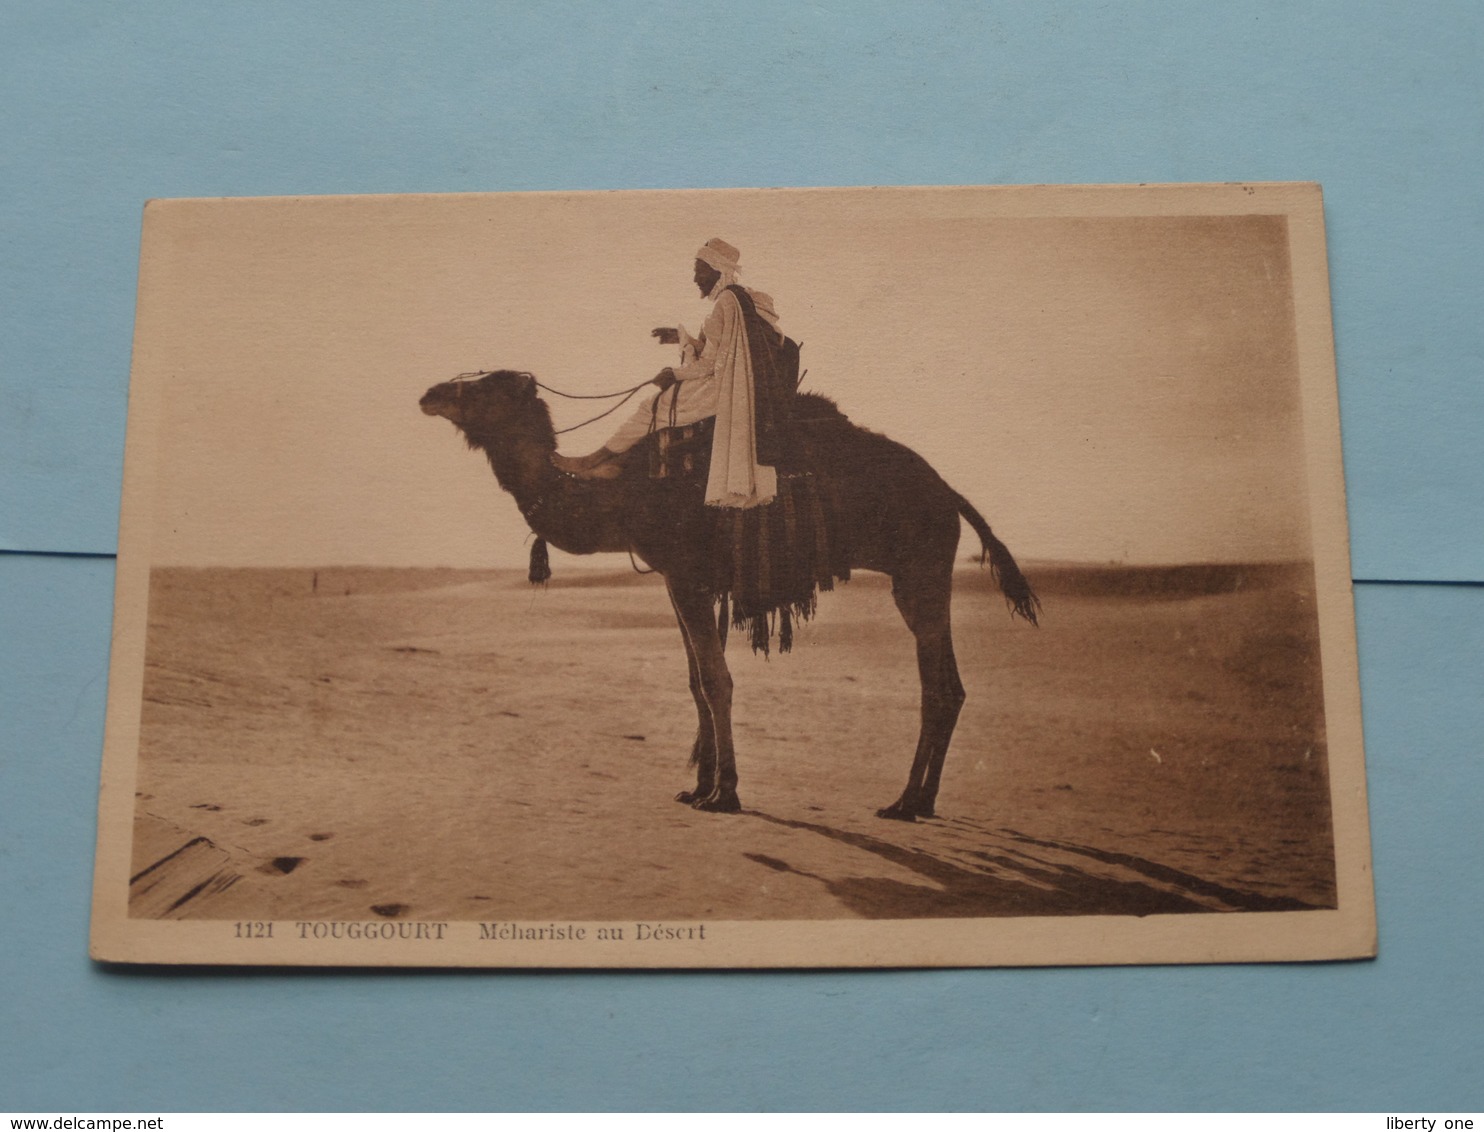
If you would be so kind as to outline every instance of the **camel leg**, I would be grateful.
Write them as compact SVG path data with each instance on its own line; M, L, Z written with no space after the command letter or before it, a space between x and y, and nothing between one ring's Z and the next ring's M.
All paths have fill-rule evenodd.
M711 812L737 812L741 808L736 789L738 779L732 742L731 708L733 684L716 627L712 600L706 587L666 578L671 598L694 661L696 677L704 707L703 717L709 717L712 740L710 752L701 751L701 764L698 774L698 787L710 783L710 791L692 801L693 808Z
M689 686L697 709L698 727L689 762L697 768L697 781L694 789L682 791L675 796L675 800L688 805L709 796L715 788L715 734L710 711L702 691L700 671L692 641L677 607L676 614L687 657Z
M950 558L947 568L919 581L901 575L893 577L893 596L902 615L915 637L921 689L921 722L919 738L907 785L898 800L878 812L879 817L908 821L934 816L936 798L947 751L965 696L952 646L950 604L952 579Z

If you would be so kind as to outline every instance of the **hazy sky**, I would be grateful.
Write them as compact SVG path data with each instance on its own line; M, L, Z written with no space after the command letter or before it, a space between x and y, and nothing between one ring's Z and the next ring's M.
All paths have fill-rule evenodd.
M717 235L742 249L742 282L773 295L786 331L804 343L805 387L832 395L851 418L913 446L981 510L1018 557L1147 563L1307 557L1309 536L1286 221L1275 215L1089 215L1162 211L1146 198L1033 190L749 191L162 202L147 214L135 398L158 409L153 561L182 564L523 565L527 529L480 455L468 451L447 422L419 413L423 390L464 370L519 367L571 392L603 392L637 383L674 359L647 331L681 321L695 331L707 312L689 279L695 246ZM563 438L563 451L589 451L607 438L609 421ZM558 428L592 414L594 403L553 402Z

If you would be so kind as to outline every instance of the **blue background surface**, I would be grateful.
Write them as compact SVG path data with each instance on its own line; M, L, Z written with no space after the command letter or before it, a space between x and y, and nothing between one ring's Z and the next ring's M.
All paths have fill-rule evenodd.
M1358 585L1357 598L1382 951L1375 963L1178 969L734 974L107 972L89 965L85 941L111 610L111 590L140 212L148 196L720 186L1317 179L1325 186L1356 578L1484 583L1484 467L1471 440L1484 422L1480 264L1484 259L1484 10L1473 4L663 4L285 3L116 5L54 2L0 4L0 548L0 677L0 1109L122 1109L656 1107L1459 1109L1484 1108L1484 825L1476 817L1484 789L1484 585Z

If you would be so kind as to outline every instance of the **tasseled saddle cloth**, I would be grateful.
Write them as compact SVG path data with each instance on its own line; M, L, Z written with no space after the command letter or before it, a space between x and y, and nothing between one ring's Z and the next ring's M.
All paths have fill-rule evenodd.
M836 510L812 472L779 471L777 495L769 504L747 509L708 507L712 520L710 531L711 589L718 606L718 628L725 643L729 626L745 632L753 649L768 654L774 636L782 653L791 650L795 621L809 619L815 613L817 592L832 589L835 581L849 579L849 562ZM704 482L709 469L714 418L691 425L657 430L650 442L650 477L655 480Z

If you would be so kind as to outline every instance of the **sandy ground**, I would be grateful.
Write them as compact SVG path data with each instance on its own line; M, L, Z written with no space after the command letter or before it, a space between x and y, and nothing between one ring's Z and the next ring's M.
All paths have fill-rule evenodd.
M791 919L1211 911L1334 906L1335 890L1313 605L1298 569L1150 594L1067 571L1045 575L1043 628L1012 623L985 575L968 568L954 597L956 643L969 697L947 763L937 820L905 825L874 817L903 787L916 737L918 690L912 646L881 578L864 574L827 596L790 655L765 660L732 641L742 815L702 815L671 800L694 779L686 761L695 725L677 627L656 579L571 573L536 591L514 572L157 569L152 586L133 872L149 871L172 840L210 858L216 881L178 904L138 886L133 914L222 919L403 917L448 920Z

